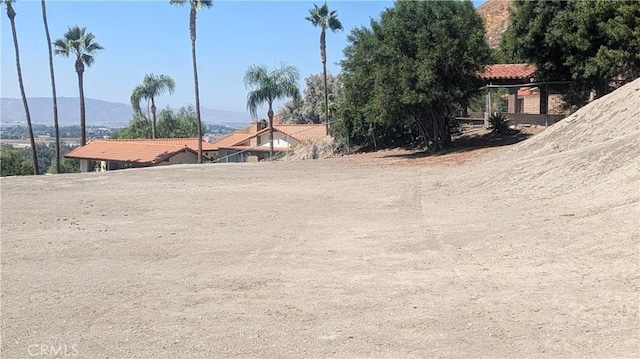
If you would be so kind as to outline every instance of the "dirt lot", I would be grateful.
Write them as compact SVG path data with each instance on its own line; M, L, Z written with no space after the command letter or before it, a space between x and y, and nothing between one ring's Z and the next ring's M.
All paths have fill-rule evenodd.
M423 358L428 357L562 357L635 358L639 357L639 180L637 160L640 148L637 124L628 134L591 143L583 141L569 149L551 145L545 156L532 150L538 137L553 145L553 128L519 144L429 157L395 150L314 161L244 164L193 165L99 173L2 179L1 247L2 358L73 356L92 358L335 357Z

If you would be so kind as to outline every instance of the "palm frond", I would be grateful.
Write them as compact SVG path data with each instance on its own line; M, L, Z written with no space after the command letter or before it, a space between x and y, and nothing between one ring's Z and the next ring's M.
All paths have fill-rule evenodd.
M104 47L97 43L91 43L86 47L86 51L89 53L93 53L99 50L104 50Z
M306 20L311 22L314 27L320 27L324 29L329 28L333 31L343 30L343 26L338 17L337 10L330 11L327 2L326 2L320 7L314 3L314 8L309 10L309 16L305 17Z
M85 29L86 28L81 28L76 25L72 27L68 27L68 31L64 34L65 39L66 39L70 42L76 41L83 37Z
M186 4L190 4L189 5L197 10L208 8L212 7L214 1L210 0L170 0L170 4L173 5L182 6Z
M272 101L273 99L269 97L269 93L264 89L259 89L254 91L249 92L247 96L247 109L250 113L253 118L258 118L257 111L258 106L266 102Z
M94 34L90 32L88 33L86 33L86 28L83 27L82 30L83 37L82 35L79 40L81 41L83 46L86 47L88 47L92 42L95 38Z
M69 27L67 32L64 34L62 39L55 40L53 44L55 47L55 54L61 56L68 57L72 54L80 57L87 66L91 66L94 61L91 55L97 51L105 49L101 45L94 41L95 37L91 32L87 33L86 27L72 26L74 27Z
M262 104L272 104L274 100L292 97L297 100L300 96L297 86L299 79L299 70L295 67L283 63L280 67L270 70L264 65L251 65L244 76L245 87L254 89L247 94L247 108L253 117L257 118L257 108Z
M322 25L322 18L319 13L320 8L319 8L317 4L314 3L314 9L310 9L309 12L310 15L305 18L306 20L311 22L314 27L317 27Z
M213 3L213 1L211 0L191 0L192 5L193 4L195 3L195 6L196 10L199 10L212 7Z
M325 3L318 9L318 13L321 18L326 18L328 15L329 11L327 2L325 0Z
M131 97L131 103L134 110L140 112L140 100L151 100L165 92L173 93L175 89L175 83L173 79L166 75L162 75L146 74L142 83L134 88Z
M244 79L244 83L246 88L252 87L256 87L264 84L268 76L268 70L265 65L251 65L245 74Z
M175 90L175 81L170 77L166 75L159 75L158 80L158 91L161 93L166 91L170 93L168 94L173 94Z
M134 111L136 113L142 113L142 110L140 106L140 103L142 99L146 99L146 95L145 90L142 86L138 86L133 89L130 100Z
M93 65L94 61L94 57L88 54L84 53L80 55L82 56L81 57L82 61L87 67L91 67Z
M338 20L337 15L335 15L328 18L328 27L331 31L335 32L336 31L343 30L343 26L339 19Z
M54 53L61 56L65 57L69 57L70 55L69 47L62 39L58 39L53 42L54 49Z

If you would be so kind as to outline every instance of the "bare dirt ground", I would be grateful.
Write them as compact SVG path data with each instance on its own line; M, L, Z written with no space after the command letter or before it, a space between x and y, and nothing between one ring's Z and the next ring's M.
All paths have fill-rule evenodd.
M387 358L462 357L556 358L561 357L632 358L640 357L639 294L640 137L637 82L618 98L606 98L536 136L515 145L482 148L432 156L397 150L315 161L177 166L100 173L1 179L1 242L2 358L53 357L51 348L70 356L93 358L333 357L338 358L367 357ZM630 95L636 105L614 112L611 105ZM600 127L613 121L620 131L600 131Z

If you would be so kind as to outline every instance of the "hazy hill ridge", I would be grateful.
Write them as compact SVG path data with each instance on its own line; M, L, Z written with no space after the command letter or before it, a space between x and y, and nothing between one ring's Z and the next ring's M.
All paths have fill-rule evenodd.
M126 125L132 117L132 111L131 106L127 104L110 102L96 99L86 98L87 125L119 126ZM220 110L201 107L202 119L206 124L223 124L232 127L248 124L251 119L250 115L244 112ZM3 124L27 124L21 99L13 98L0 98L0 119ZM33 124L53 124L52 101L50 97L34 97L28 99ZM61 126L66 126L79 124L79 99L74 97L58 97L58 112Z

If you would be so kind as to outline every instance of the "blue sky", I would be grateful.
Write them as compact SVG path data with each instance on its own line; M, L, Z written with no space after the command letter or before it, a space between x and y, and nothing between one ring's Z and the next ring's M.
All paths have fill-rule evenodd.
M129 103L131 91L147 73L170 75L176 82L176 92L171 96L163 96L157 100L158 107L179 107L194 101L189 32L188 27L189 8L171 6L168 1L91 1L67 1L47 0L47 13L52 41L61 37L70 25L86 26L106 50L95 55L95 64L85 72L85 96L113 102ZM225 110L245 111L247 91L242 80L246 69L253 64L278 65L282 62L298 67L301 73L300 90L304 90L303 79L307 76L322 71L319 53L319 30L304 19L314 4L310 1L214 1L213 7L198 13L197 55L200 87L201 106ZM47 50L40 1L32 0L19 0L14 5L25 88L28 97L51 97ZM347 36L353 28L369 24L369 18L377 18L384 9L393 5L393 1L329 1L329 8L337 11L346 31L327 34L328 72L337 74ZM1 97L19 97L11 30L3 4L1 20ZM73 58L54 57L54 62L58 96L78 97L78 90ZM476 6L485 1L473 1Z

